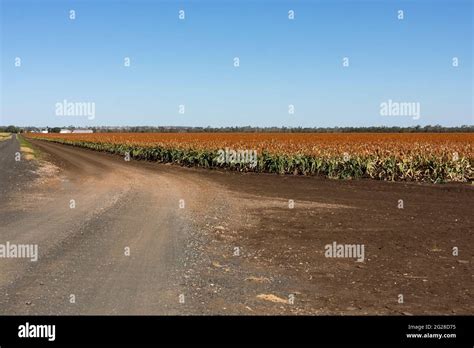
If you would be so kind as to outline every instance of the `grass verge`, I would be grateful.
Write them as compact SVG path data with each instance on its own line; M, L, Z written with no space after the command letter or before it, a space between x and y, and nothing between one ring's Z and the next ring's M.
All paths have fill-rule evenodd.
M27 160L33 160L37 158L38 154L33 147L30 142L25 139L22 135L17 135L20 145L20 149L22 153L24 158Z
M0 132L0 142L3 141L10 139L11 139L11 134L9 133L4 133Z

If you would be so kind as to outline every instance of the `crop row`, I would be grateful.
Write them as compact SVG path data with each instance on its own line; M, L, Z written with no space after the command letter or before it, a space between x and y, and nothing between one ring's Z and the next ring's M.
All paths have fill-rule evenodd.
M400 143L395 151L384 145L383 138L380 144L367 146L361 150L359 142L353 146L359 150L354 152L340 152L335 146L330 147L331 151L322 147L318 153L304 153L304 151L285 151L285 144L276 144L270 139L266 146L260 146L254 161L238 161L234 159L222 161L222 144L202 142L198 145L191 146L185 142L178 143L158 141L134 142L135 134L125 134L129 141L107 141L108 134L93 134L94 141L83 139L91 136L86 134L74 136L69 135L29 134L29 136L39 139L106 152L123 156L128 156L132 159L153 161L206 168L224 168L237 171L303 175L323 175L328 177L341 179L366 177L380 180L401 181L421 181L437 183L453 181L460 182L473 181L474 177L470 142L453 142L451 147L447 144L428 142L413 144L410 149ZM272 151L272 148L282 148L284 151ZM246 143L239 141L240 149Z

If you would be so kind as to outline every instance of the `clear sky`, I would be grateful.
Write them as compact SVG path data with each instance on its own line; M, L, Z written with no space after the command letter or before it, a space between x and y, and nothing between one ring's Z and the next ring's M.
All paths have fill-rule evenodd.
M439 124L446 126L473 125L473 0L360 1L236 0L169 1L64 0L1 0L1 107L0 124L51 126L120 125L259 126L349 126ZM420 103L420 117L380 115L380 104L387 101ZM95 103L95 117L57 115L56 103L65 101ZM178 19L179 10L185 10L185 20ZM234 67L234 57L240 57L240 67ZM294 10L295 19L288 19L288 10ZM404 10L404 20L398 19L398 10ZM349 57L349 66L343 67L343 57ZM130 58L130 67L124 67L125 56ZM458 58L459 65L453 68L453 56ZM74 10L77 18L70 20L70 10ZM179 105L185 105L184 114L179 112ZM290 104L294 106L294 114L288 113ZM22 66L15 66L17 56Z

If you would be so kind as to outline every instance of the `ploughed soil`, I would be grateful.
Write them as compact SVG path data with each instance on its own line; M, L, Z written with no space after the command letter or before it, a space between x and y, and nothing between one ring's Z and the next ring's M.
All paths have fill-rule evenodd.
M474 246L474 185L450 184L441 185L383 182L368 180L337 181L323 178L228 172L124 160L120 157L64 145L33 141L33 145L43 156L35 163L37 175L31 177L27 190L13 190L25 183L9 181L8 199L0 202L1 243L7 241L39 244L40 256L37 262L15 259L0 259L0 314L286 314L387 314L400 315L423 314L474 314L472 292L472 261ZM327 245L352 245L364 254L328 257ZM76 302L71 304L70 295L75 294ZM70 207L72 198L76 207Z

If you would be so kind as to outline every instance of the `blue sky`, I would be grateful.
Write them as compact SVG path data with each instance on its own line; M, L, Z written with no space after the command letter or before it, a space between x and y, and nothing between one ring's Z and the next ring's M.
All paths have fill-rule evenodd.
M469 0L397 1L297 1L218 0L186 1L104 1L1 0L1 107L0 124L34 125L38 126L151 125L227 126L240 125L267 126L349 126L439 124L447 126L473 124L473 2ZM409 116L380 116L380 104L390 99L396 102L415 102L420 104L420 118L416 120ZM60 116L55 113L55 104L66 101L95 103L95 119L82 116ZM186 20L180 20L177 13L181 9L185 11ZM288 10L295 10L295 20L288 20ZM131 67L124 67L124 57L131 57ZM397 19L397 10L404 10L404 20ZM69 10L75 10L76 20L69 20ZM452 67L453 56L459 59L459 67ZM240 57L240 67L234 67L234 57ZM343 67L342 59L349 57L349 67ZM21 58L21 67L15 67L15 57ZM294 105L295 114L288 114L290 104ZM185 105L184 115L179 113L180 104Z

